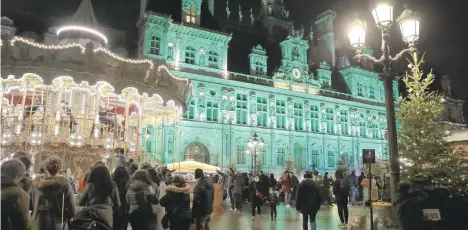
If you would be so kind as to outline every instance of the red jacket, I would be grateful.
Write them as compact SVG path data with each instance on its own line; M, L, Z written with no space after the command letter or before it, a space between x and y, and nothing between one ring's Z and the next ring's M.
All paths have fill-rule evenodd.
M283 192L285 192L290 193L291 191L291 184L292 186L291 178L289 177L283 177L283 179L281 181Z

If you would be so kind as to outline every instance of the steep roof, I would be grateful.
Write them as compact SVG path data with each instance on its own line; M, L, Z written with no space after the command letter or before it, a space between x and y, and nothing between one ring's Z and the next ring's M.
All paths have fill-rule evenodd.
M96 27L94 28L98 27L98 22L95 16L91 1L92 0L83 0L77 10L74 14L71 20L71 22L77 25L86 25Z

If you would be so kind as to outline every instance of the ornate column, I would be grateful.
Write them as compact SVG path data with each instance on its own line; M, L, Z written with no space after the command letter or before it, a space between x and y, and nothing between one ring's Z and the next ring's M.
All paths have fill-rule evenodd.
M206 121L206 104L205 91L205 87L202 83L198 86L199 90L198 106L198 110L195 119L197 119L197 115L200 121Z
M293 99L289 97L287 100L286 109L287 122L287 126L286 126L288 130L294 130L294 104Z
M250 116L249 117L250 123L247 125L255 126L253 127L257 126L257 107L256 103L257 103L256 99L257 99L255 92L249 92L249 113Z
M304 102L305 112L304 117L305 127L304 127L305 129L308 133L312 131L311 122L311 113L310 104L308 100L305 100Z
M276 104L275 97L274 95L270 95L269 102L269 109L270 125L269 127L273 129L276 129Z

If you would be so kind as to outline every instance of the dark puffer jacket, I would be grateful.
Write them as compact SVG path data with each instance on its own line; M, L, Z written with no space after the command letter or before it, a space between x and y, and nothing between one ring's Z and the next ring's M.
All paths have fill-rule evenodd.
M1 230L30 230L32 226L30 215L28 210L29 202L29 198L28 194L19 187L10 177L1 174Z
M214 194L214 190L213 185L205 180L205 178L201 178L197 183L194 188L193 199L193 207L192 214L193 212L193 217L196 217L208 215L212 213L213 205Z
M298 186L296 197L296 209L303 213L317 213L321 206L322 202L322 197L318 186L315 181L309 178L305 178Z
M181 188L173 186L168 186L166 195L160 199L160 205L166 208L167 217L171 222L176 221L183 220L181 221L186 221L191 219L190 198L190 189L186 187Z

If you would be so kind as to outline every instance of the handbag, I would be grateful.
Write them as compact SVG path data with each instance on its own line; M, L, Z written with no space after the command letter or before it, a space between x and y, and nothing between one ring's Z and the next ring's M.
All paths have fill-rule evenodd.
M263 199L263 194L257 190L255 182L254 181L254 185L256 192L256 196L260 198L261 199Z

